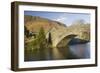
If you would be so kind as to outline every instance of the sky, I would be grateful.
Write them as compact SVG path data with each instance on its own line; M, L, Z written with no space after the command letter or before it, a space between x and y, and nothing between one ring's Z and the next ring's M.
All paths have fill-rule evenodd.
M65 24L67 26L69 26L73 23L79 20L82 20L86 23L90 23L90 14L84 13L75 13L61 12L49 12L45 11L47 12L41 11L24 11L24 15L38 16L41 17L46 18L51 20L58 21Z

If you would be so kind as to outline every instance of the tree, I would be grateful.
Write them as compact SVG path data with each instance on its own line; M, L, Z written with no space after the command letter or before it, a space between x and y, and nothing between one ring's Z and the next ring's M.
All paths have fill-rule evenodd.
M45 59L45 56L46 44L47 46L46 42L46 38L45 33L43 28L40 28L40 30L36 38L37 45L38 49L37 47L37 52L39 60L41 60Z
M48 43L49 44L51 45L52 44L51 33L49 31Z
M25 25L24 28L24 33L28 39L29 36L29 31Z
M46 38L45 33L43 28L41 27L39 32L36 38L37 38L37 43L38 41L39 48L44 48L46 45Z

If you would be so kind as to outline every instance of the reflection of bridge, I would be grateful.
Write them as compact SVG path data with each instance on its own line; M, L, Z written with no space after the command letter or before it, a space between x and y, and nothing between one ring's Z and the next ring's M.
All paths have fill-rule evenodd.
M80 30L81 29L73 30L75 29L71 30L66 28L63 28L59 29L53 28L47 33L51 33L52 46L55 47L63 47L67 45L71 40L73 38L77 38L85 40L89 40L89 33L86 32L88 31ZM48 34L46 37L48 38ZM77 31L78 30L80 31Z

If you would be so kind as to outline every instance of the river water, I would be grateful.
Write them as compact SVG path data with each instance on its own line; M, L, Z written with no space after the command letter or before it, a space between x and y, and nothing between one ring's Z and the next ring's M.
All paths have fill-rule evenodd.
M58 48L48 48L37 51L38 50L25 50L24 61L34 61L49 60L57 60L72 59L81 59L90 58L90 43L84 43L86 44L81 44L71 45L66 47Z
M82 44L72 45L70 47L70 51L78 57L81 58L90 58L90 43L84 43L86 44Z

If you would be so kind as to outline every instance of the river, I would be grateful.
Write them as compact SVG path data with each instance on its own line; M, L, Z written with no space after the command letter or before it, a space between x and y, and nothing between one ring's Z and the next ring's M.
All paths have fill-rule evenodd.
M90 43L88 42L89 43L81 44L72 45L60 48L48 48L40 50L36 51L38 50L31 50L33 49L29 50L25 50L24 61L34 61L49 60L57 60L72 59L83 59L90 58Z

